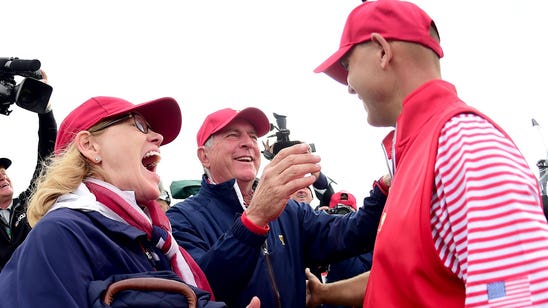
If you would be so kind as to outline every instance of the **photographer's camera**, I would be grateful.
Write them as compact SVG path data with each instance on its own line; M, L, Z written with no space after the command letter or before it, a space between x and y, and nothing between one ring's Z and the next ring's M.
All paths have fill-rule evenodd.
M326 208L325 212L332 215L344 215L350 213L354 211L350 206L344 205L337 205L336 207L327 209Z
M10 107L13 103L22 108L37 113L45 113L49 111L48 108L49 101L53 88L47 84L38 80L43 77L40 71L41 63L37 59L29 60L21 59L14 57L8 58L0 58L0 113L6 115L11 113ZM15 76L19 76L24 77L20 83L16 83Z
M277 130L275 134L267 137L276 137L276 142L269 148L267 148L262 152L265 157L270 160L273 159L278 152L285 148L301 143L301 141L295 140L290 140L289 136L291 131L286 127L287 123L286 116L275 113L273 113L276 120L277 126L271 123L271 131L275 129ZM312 153L316 151L314 143L309 143L309 146Z

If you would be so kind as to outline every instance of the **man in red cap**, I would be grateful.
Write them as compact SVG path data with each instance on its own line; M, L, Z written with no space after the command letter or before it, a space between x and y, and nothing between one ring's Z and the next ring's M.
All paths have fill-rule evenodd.
M7 169L11 166L12 162L9 158L0 158L0 259L0 271L4 266L11 256L16 248L22 243L31 229L27 221L26 211L27 209L27 202L36 180L41 172L43 160L52 154L56 140L57 130L57 125L50 103L48 111L42 114L38 113L38 149L36 165L33 176L27 189L19 194L18 198L13 198L14 192L11 180L7 173ZM41 81L47 83L47 77L44 71L41 70L42 77Z
M484 114L464 103L458 96L454 85L441 79L440 62L443 53L435 23L423 10L409 2L393 0L365 1L349 14L343 32L339 49L314 71L324 73L348 87L349 92L357 95L366 109L368 123L377 127L394 127L390 157L393 181L378 231L371 270L363 303L364 307L535 307L548 305L548 226L543 213L538 181L520 152L507 133Z
M264 113L256 108L246 108L240 111L227 108L219 110L207 116L197 134L197 155L204 169L201 186L198 193L171 207L167 212L177 242L189 252L204 271L217 299L226 302L229 307L244 307L255 294L260 298L262 307L304 307L306 301L305 268L319 264L326 264L371 250L384 202L385 196L376 189L377 198L370 198L354 215L336 216L315 211L307 203L301 203L289 198L296 190L305 189L317 180L312 174L320 173L319 157L311 153L307 144L301 143L285 148L277 153L263 170L261 178L257 180L261 157L258 140L270 130L270 122ZM359 237L359 241L341 240Z

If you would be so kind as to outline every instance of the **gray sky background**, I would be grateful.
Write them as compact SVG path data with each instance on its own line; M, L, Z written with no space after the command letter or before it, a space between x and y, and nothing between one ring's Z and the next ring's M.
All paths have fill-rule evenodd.
M338 182L337 188L351 191L360 199L368 193L372 181L387 171L379 142L390 129L372 127L367 124L365 111L356 96L349 95L345 87L322 74L314 74L312 70L336 50L347 15L361 1L293 0L268 1L256 0L228 1L145 1L141 0L55 1L19 0L4 4L0 57L15 57L40 60L54 89L51 100L58 123L75 107L91 97L100 95L117 96L138 103L164 96L173 96L180 104L183 115L183 130L175 141L162 149L162 160L159 172L167 185L176 179L200 179L202 171L196 155L196 132L207 114L225 107L239 109L251 106L260 108L275 122L272 112L286 115L292 139L315 143L324 172ZM442 76L455 84L462 99L491 117L508 131L537 175L536 161L547 156L545 137L548 120L546 101L548 59L546 2L538 0L510 1L477 1L415 0L437 22L445 55L442 61ZM15 161L9 171L17 193L27 187L33 171L36 152L37 115L13 105L10 116L0 115L3 144L0 154ZM542 126L538 131L531 126L532 117Z

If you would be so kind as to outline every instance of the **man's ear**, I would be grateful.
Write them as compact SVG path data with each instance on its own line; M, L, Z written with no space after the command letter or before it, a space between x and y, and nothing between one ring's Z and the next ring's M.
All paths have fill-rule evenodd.
M201 163L204 168L208 168L210 167L210 163L208 153L204 146L200 146L197 150L197 156Z
M384 68L388 67L387 66L390 62L392 58L392 47L389 43L383 36L378 33L372 33L371 36L371 41L379 48L380 56L379 61L380 59L380 65Z
M96 157L100 157L99 154L99 150L100 146L95 142L95 138L87 131L79 131L75 137L74 141L79 151L83 155L88 159L93 162Z

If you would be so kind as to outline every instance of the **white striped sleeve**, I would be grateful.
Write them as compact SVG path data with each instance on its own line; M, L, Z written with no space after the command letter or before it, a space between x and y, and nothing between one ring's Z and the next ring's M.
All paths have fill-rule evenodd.
M464 281L466 288L466 304L472 306L487 306L490 302L487 285L491 282L507 279L521 275L526 275L532 297L542 302L542 298L548 300L548 229L539 198L538 182L522 155L512 142L486 120L476 115L466 114L454 117L446 123L441 132L435 167L435 193L433 197L431 212L432 235L440 258L447 268ZM530 296L521 295L523 300L530 300Z

